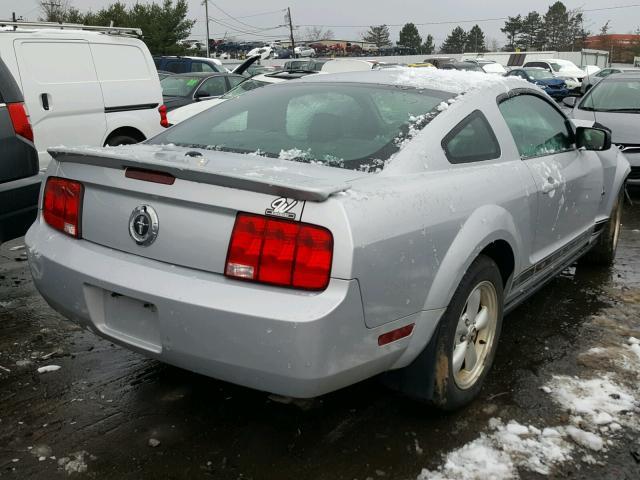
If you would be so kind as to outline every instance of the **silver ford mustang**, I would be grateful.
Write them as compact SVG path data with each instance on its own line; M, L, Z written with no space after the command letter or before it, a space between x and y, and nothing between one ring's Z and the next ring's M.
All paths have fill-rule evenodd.
M574 126L547 95L524 81L462 72L399 69L313 77L247 93L187 120L141 145L101 149L55 148L42 194L40 216L26 236L31 270L38 289L54 309L102 337L161 361L240 385L294 397L314 397L382 373L389 384L445 410L461 407L476 397L494 358L504 315L579 257L603 265L613 261L618 238L622 188L630 167L605 130Z

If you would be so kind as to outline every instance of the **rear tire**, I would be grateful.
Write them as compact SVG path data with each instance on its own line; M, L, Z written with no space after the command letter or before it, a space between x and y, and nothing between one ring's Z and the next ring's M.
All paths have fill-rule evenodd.
M477 397L494 360L502 324L503 312L503 284L500 272L495 262L487 256L480 255L467 270L451 300L430 343L425 349L407 369L411 370L408 376L413 384L405 384L403 390L411 395L429 403L439 409L449 411L458 409L468 404Z
M594 265L609 266L614 263L621 225L622 212L624 200L624 188L622 188L617 198L609 219L602 232L594 245L584 256L582 260L586 263Z
M111 137L107 140L106 145L110 146L129 145L139 143L140 140L134 138L127 135L116 135Z

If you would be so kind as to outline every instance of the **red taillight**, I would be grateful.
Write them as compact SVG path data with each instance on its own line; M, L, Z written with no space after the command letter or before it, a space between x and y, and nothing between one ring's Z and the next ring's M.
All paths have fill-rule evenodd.
M84 186L79 182L56 177L49 177L45 186L43 206L43 216L45 221L52 227L76 238L80 238L80 217Z
M333 238L331 233L323 227L280 219L250 214L238 213L229 246L225 268L225 276L269 284L311 290L324 290L328 284L331 268L333 249Z
M160 125L165 128L168 128L170 125L167 116L167 107L164 105L159 105L158 109L160 116Z
M34 137L31 125L23 103L8 103L7 108L16 134L32 142L34 141Z

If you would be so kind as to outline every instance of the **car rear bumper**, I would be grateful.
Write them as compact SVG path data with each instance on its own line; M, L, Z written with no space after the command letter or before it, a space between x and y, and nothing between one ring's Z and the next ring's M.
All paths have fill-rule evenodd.
M428 342L442 311L424 312L372 329L366 328L358 281L332 279L327 289L320 293L311 293L234 281L220 275L174 266L103 247L84 240L75 240L52 229L38 219L26 236L30 266L36 287L53 308L79 324L116 343L167 363L213 377L252 388L299 398L313 397L344 387L392 368L409 364ZM412 336L381 347L376 343L379 335L410 323L417 323Z
M38 206L40 187L43 177L42 173L33 176L0 184L0 243L23 236L36 218Z

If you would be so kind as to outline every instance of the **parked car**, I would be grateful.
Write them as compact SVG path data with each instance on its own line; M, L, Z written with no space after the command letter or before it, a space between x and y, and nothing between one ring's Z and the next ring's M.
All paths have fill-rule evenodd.
M313 48L305 46L299 46L294 48L295 57L313 57L317 54Z
M575 128L555 103L536 88L508 78L424 69L309 75L297 81L253 90L173 127L144 144L112 149L52 148L56 166L48 171L41 214L25 238L35 285L54 309L112 342L179 367L252 388L299 398L320 395L385 372L387 383L447 410L462 407L478 395L496 352L503 316L578 258L610 265L615 254L622 204L621 189L630 167L621 152L610 148L610 134L601 128Z
M501 64L494 61L480 58L481 59L467 59L463 61L473 63L477 65L486 73L496 74L500 75L504 75L507 71Z
M586 72L578 67L571 61L559 59L546 59L527 62L523 66L523 68L530 68L535 67L544 69L551 73L556 77L564 80L569 90L573 93L580 93L582 82L586 76Z
M177 74L188 73L225 73L228 71L223 65L221 61L217 59L202 57L178 56L154 56L153 60L158 70L170 72Z
M602 80L613 74L620 73L640 73L640 68L605 68L593 75L590 75L584 78L581 87L581 93L585 93L594 86Z
M219 97L245 80L247 78L241 75L225 73L191 73L189 74L180 74L169 76L161 81L163 96L163 100L167 113L176 108L207 99Z
M538 86L555 99L562 99L568 96L570 93L564 80L557 78L551 73L544 69L536 67L532 67L528 68L517 68L513 69L506 74L506 76L521 78Z
M275 48L274 49L273 58L276 59L288 59L293 57L293 55L290 49L279 48L277 47Z
M434 57L430 57L425 59L422 63L426 63L431 64L437 68L439 68L443 65L446 64L455 63L456 59L452 57L441 56L438 56Z
M629 161L631 168L627 183L633 186L640 186L640 71L611 75L599 82L596 86L589 90L581 100L571 97L564 100L567 106L573 107L570 116L578 121L591 122L609 128L612 133L612 140L622 150Z
M309 58L307 59L302 59L290 60L285 63L282 69L289 72L298 71L320 71L324 64L329 60L320 60Z
M136 143L157 134L163 129L161 107L162 97L159 79L150 53L143 41L133 36L140 31L135 29L121 29L105 27L103 31L86 31L77 26L54 28L45 23L43 28L34 27L0 30L0 54L21 89L30 118L41 168L47 167L50 157L46 150L53 145L81 145L98 146Z
M254 56L258 55L262 59L268 59L273 57L274 55L274 51L271 46L266 45L268 46L263 46L250 50L247 54L247 56Z
M471 71L485 73L481 66L475 63L471 62L453 62L451 63L444 63L440 64L437 68L444 70L452 70Z
M33 141L33 132L25 106L22 94L11 73L0 58L0 243L23 236L36 218L38 210L38 199L41 181L41 177L38 172L38 156Z
M412 64L408 64L407 67L412 68L436 68L433 64L429 63L410 63Z

